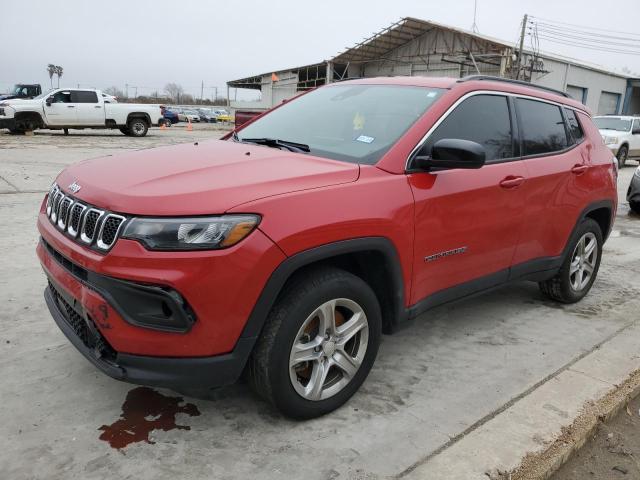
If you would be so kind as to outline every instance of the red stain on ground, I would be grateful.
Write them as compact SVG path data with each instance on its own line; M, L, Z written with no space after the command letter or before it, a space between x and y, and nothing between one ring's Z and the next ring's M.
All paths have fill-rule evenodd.
M174 429L185 430L190 430L190 426L176 425L176 414L183 413L192 416L197 416L201 415L196 405L189 403L182 405L183 397L174 397L166 396L148 387L139 387L129 391L122 407L122 413L119 420L110 425L103 425L98 429L103 431L99 438L109 443L112 448L121 449L132 443L144 441L150 444L156 443L149 439L150 433L154 430L160 430L169 431Z

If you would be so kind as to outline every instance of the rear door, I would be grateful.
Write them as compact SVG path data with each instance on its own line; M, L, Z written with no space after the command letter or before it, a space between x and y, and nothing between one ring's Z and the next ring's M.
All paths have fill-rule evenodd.
M581 212L588 202L590 187L589 182L593 145L586 139L576 111L551 102L529 98L515 98L516 109L522 140L522 152L528 175L525 191L527 196L523 232L514 260L515 265L534 260L549 260L561 254Z
M76 104L77 120L79 125L96 126L100 126L105 124L105 119L104 104L98 97L97 92L88 90L72 90L71 93L72 101Z
M51 101L50 104L45 103L44 108L45 115L47 120L47 124L54 126L70 126L77 125L77 117L76 110L77 104L73 103L71 92L67 90L60 90L48 97Z
M487 157L486 166L476 170L455 169L408 174L408 180L414 194L415 210L414 281L412 291L413 304L439 291L433 300L452 294L458 296L505 281L517 245L524 216L525 202L522 187L526 182L525 167L519 159L516 126L510 114L513 105L504 94L490 93L472 93L462 98L454 108L447 112L426 139L422 152L428 151L435 141L445 138L454 138L474 141L484 146ZM456 290L445 290L458 285Z

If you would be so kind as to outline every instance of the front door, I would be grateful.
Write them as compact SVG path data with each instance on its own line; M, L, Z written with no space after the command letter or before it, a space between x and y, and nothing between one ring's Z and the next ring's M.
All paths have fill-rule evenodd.
M45 104L44 108L47 121L48 124L54 126L71 126L77 124L76 104L72 102L71 92L62 90L56 92L50 97L51 101L50 104Z
M505 95L484 93L470 95L451 110L427 138L420 152L428 152L435 141L446 138L454 138L475 141L485 147L487 165L477 170L456 169L409 174L408 178L415 200L414 278L411 303L415 304L435 293L446 296L448 288L457 286L455 297L498 284L507 279L522 225L525 200L521 187L526 181L526 168L519 158L509 101Z

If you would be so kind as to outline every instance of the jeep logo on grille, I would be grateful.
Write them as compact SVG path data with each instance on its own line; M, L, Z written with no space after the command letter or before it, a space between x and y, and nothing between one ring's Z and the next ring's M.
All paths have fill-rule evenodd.
M75 194L76 193L81 189L81 186L75 182L71 183L68 188L72 191L71 192Z

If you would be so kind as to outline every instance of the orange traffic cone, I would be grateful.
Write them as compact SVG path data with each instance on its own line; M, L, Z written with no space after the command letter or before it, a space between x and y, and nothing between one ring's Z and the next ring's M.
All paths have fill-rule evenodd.
M192 123L189 117L188 118L188 122L187 131L191 131L193 130Z
M161 130L165 130L167 129L166 124L164 121L161 124L160 128Z

